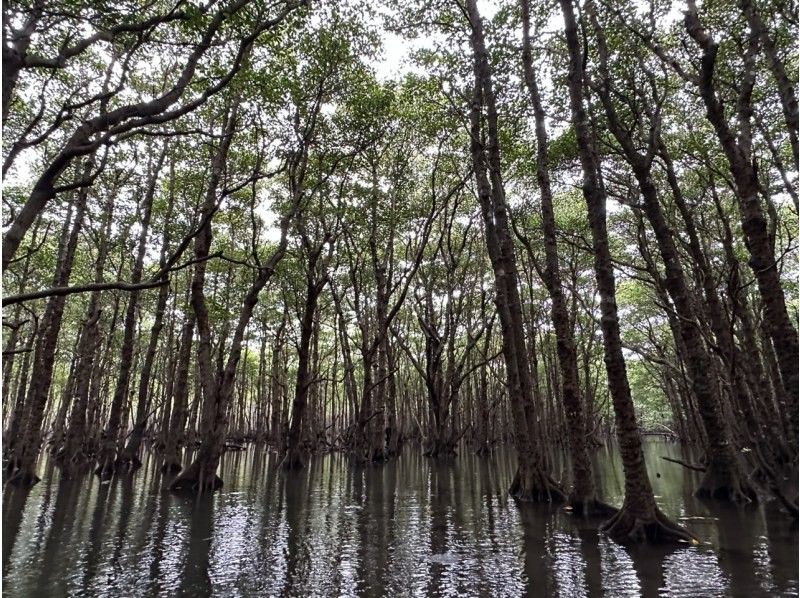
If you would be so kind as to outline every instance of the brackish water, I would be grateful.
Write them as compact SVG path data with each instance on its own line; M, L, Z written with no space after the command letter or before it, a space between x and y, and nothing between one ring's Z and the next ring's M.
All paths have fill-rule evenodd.
M501 447L488 460L475 457L466 449L451 462L437 463L422 457L418 449L408 447L401 457L381 466L355 467L342 455L319 456L301 473L285 473L277 469L276 455L255 449L225 455L221 470L225 485L219 493L198 499L171 495L153 458L138 473L102 483L92 475L77 481L60 481L57 469L47 468L43 480L28 493L6 489L3 507L3 594L7 596L496 596L748 596L790 596L798 593L798 537L795 523L772 505L745 509L700 502L691 496L699 475L660 459L661 454L681 458L677 444L649 440L645 446L655 493L665 513L689 526L704 544L675 550L648 547L624 548L597 534L596 524L574 519L560 508L517 504L506 495L514 467L513 451ZM594 463L606 501L621 504L621 465L613 450L599 449Z

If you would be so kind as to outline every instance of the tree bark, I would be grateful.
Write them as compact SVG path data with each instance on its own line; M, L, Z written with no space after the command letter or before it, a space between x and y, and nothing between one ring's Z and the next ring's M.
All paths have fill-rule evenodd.
M470 119L472 165L475 173L487 247L495 278L496 303L500 320L510 404L514 417L515 440L518 456L518 468L510 489L512 496L523 501L549 502L564 500L564 495L545 469L540 447L534 436L535 420L530 371L518 285L518 276L501 172L497 114L490 67L483 34L483 27L475 0L467 0L466 7L472 31L470 38L473 53L474 93ZM484 105L486 109L487 137L483 138L482 113Z
M572 0L560 0L565 26L566 41L569 54L569 69L567 77L572 123L575 130L583 178L582 189L586 201L592 235L595 274L600 297L601 326L608 383L615 414L618 439L625 477L625 496L622 507L603 527L613 540L621 542L668 541L686 540L692 538L686 531L669 521L657 507L647 472L623 355L616 301L615 281L608 239L606 220L606 197L599 178L598 166L584 102L584 89L581 48Z

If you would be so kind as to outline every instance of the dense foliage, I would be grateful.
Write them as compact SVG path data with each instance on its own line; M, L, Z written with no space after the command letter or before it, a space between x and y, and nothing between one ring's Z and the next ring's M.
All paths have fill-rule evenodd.
M432 459L463 449L487 453L496 442L515 441L523 464L512 491L521 499L594 499L590 473L579 471L586 452L616 433L629 452L625 508L647 523L663 516L629 497L650 491L633 470L639 433L663 433L706 450L704 490L711 498L746 502L770 494L796 515L797 419L797 6L775 0L706 0L701 6L598 0L579 2L419 0L398 3L235 0L126 3L19 1L3 4L3 457L7 478L29 484L44 449L71 475L114 475L137 467L142 450L154 451L176 476L174 489L216 489L219 457L247 442L265 443L284 454L286 467L301 467L310 453L343 449L362 462L390 459L408 442L421 442ZM547 475L547 453L563 446L573 451L574 489L557 489ZM636 539L640 529L628 520L609 529L620 539Z

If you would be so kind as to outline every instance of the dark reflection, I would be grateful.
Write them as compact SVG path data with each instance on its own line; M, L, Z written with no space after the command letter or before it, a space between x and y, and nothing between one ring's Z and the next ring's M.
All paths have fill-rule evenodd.
M29 488L15 486L7 484L4 490L3 497L3 505L2 558L2 574L4 579L8 573L10 559L22 522L25 511L25 506L30 492Z
M183 497L180 512L189 522L186 540L187 545L187 554L180 578L179 596L206 596L211 594L212 586L209 569L211 547L214 540L214 505L215 497L206 494L193 498Z
M4 596L569 596L777 596L798 594L797 525L771 503L744 510L692 498L698 475L660 459L664 455L696 461L696 455L681 455L679 445L650 441L644 445L654 491L664 513L690 527L703 543L682 549L623 548L597 532L598 521L571 518L562 507L519 505L508 497L507 488L516 466L513 450L498 447L489 458L476 457L464 448L453 460L437 461L424 457L412 446L399 458L383 465L356 466L341 454L313 458L305 470L288 473L279 468L277 455L256 447L225 455L220 466L225 488L212 496L185 498L172 495L155 459L147 459L139 472L102 482L92 475L73 481L60 480L57 470L46 470L42 482L27 491L7 487L3 499L3 556ZM593 456L601 496L613 505L621 503L621 467L615 450L602 447ZM567 461L555 453L552 460L560 472Z
M61 479L57 485L53 516L42 553L42 570L51 572L61 564L62 556L62 542L65 537L70 537L75 520L74 514L77 500L81 490L80 481ZM50 595L65 594L67 589L63 587L64 578L52 576L40 576L37 592L42 595Z
M101 482L91 474L85 478L90 489L95 488L95 498L88 535L86 557L79 571L81 579L80 586L84 593L90 594L92 586L98 577L98 568L103 558L108 558L103 545L106 534L110 531L106 521L106 517L113 486L117 483L116 479Z
M773 505L763 509L763 519L765 523L765 535L759 538L760 542L758 558L771 575L775 593L798 596L798 530L796 521L787 521L786 515Z
M280 479L279 484L283 489L285 500L286 522L288 526L288 541L287 558L288 570L286 578L285 594L293 595L293 590L304 586L310 571L310 561L309 546L304 540L306 535L307 517L309 513L308 504L308 468L297 471L287 471Z
M761 526L761 522L747 510L741 507L731 506L720 506L714 510L719 542L719 559L721 568L730 572L730 589L735 594L742 594L751 588L758 587L758 564L756 560L758 548L757 540ZM769 584L771 580L763 580Z
M664 561L677 550L674 547L631 547L627 550L638 579L641 596L648 597L661 595L661 590L666 586L665 582Z
M585 578L585 588L588 596L598 596L602 595L603 580L601 564L600 536L596 526L590 527L582 526L578 533L580 540L580 545L581 557L586 565Z
M148 577L147 594L158 595L165 591L163 585L164 574L163 565L166 561L167 554L165 541L169 522L169 496L160 489L162 479L160 475L156 473L153 477L153 482L150 486L150 492L153 498L151 502L152 507L149 512L152 517L147 520L154 521L151 530L150 551L152 558L148 567Z
M552 573L551 551L553 547L549 545L548 530L548 522L552 516L553 507L546 505L520 505L520 518L523 528L524 571L526 578L526 585L527 595L531 597L550 596L555 595L555 585Z
M128 534L128 529L132 514L132 508L134 503L133 484L133 476L128 474L120 478L117 478L118 490L120 497L120 504L118 513L115 537L113 543L113 547L112 565L119 567L123 550L128 544L131 539ZM147 517L146 520L152 521L152 517Z

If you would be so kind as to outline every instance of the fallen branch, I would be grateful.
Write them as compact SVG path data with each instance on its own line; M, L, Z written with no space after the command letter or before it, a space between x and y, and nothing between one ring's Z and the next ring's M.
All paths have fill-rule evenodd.
M664 456L661 456L661 458L667 461L681 465L691 470L702 472L706 472L706 467L697 465L690 464L680 460Z

